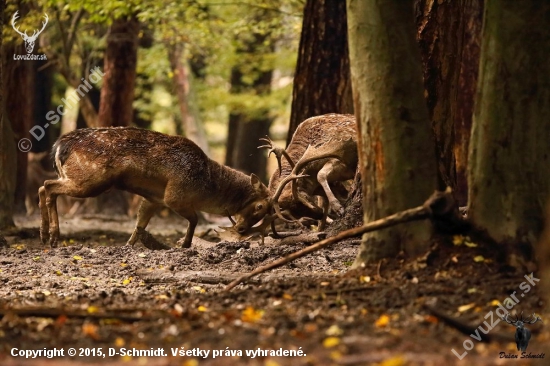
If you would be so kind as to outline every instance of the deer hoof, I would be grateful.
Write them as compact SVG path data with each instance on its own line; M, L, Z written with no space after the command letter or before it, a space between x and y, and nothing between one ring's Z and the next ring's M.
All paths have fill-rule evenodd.
M191 246L191 240L188 241L183 238L179 240L178 239L177 244L182 248L190 248Z

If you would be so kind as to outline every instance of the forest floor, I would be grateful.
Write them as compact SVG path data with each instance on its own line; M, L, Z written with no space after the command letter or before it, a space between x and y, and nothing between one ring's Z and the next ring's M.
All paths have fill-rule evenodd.
M282 245L271 239L262 246L255 242L217 242L211 226L199 226L191 249L149 250L140 243L133 247L124 246L135 220L125 217L83 217L60 220L62 239L59 247L52 249L41 245L38 235L39 217L17 217L18 230L5 234L9 246L0 250L0 365L132 364L141 365L371 365L440 365L457 364L496 365L548 365L550 361L550 331L547 325L550 314L540 313L542 301L536 285L527 292L520 286L526 274L507 271L499 265L494 252L463 237L442 237L433 242L431 251L421 258L384 261L356 270L349 270L359 247L359 239L346 240L255 278L229 292L223 292L224 286L237 276L307 246L303 244ZM469 335L472 329L497 322L495 311L515 291L520 302L512 310L539 314L544 321L529 326L533 334L527 353L544 355L544 359L502 359L502 354L521 357L514 344L514 327L502 321L489 332L491 342L479 342ZM148 228L158 240L173 246L185 230L184 219L154 217ZM13 351L63 349L65 357L28 359L10 356ZM109 352L122 353L124 349L158 349L165 357L111 356ZM459 320L462 325L449 326L453 320L444 321L445 315ZM190 356L171 355L173 351L190 351ZM77 356L67 357L70 347L76 350Z

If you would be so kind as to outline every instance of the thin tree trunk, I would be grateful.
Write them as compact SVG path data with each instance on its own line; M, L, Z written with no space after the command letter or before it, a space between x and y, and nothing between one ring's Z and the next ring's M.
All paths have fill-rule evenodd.
M547 24L550 17L550 3L533 0L529 1L503 1L487 0L486 5L482 39L482 52L470 152L469 184L470 188L469 207L469 216L473 224L484 231L494 240L508 249L530 259L532 247L541 233L543 224L543 208L550 194L550 144L548 140L550 133L550 91L549 85L550 67L550 29Z
M194 142L208 155L210 155L209 148L205 132L200 120L198 118L198 114L193 113L191 106L190 95L190 74L186 64L182 62L183 52L183 45L179 43L172 45L167 45L169 59L173 75L173 83L176 93L180 110L184 134L186 137Z
M133 108L134 90L136 74L137 54L139 23L134 17L129 19L118 19L114 20L107 38L107 46L104 59L104 72L98 120L99 126L129 126L133 118Z
M360 142L359 153L364 196L363 203L365 224L400 211L421 205L434 190L436 182L436 168L428 113L423 95L421 59L415 39L415 31L412 1L379 2L356 0L348 0L347 6L351 71L355 111L358 122ZM411 255L415 255L428 249L431 230L429 223L412 223L364 235L362 245L354 266L386 257L394 256L402 250Z
M293 96L289 129L287 137L287 145L289 144L296 129L301 122L310 117L330 113L353 114L353 104L349 64L347 27L346 4L345 0L307 0L304 10L304 15L296 69L293 85Z
M16 150L13 133L8 119L5 113L3 78L3 64L1 56L0 59L0 230L14 226L13 217L14 194L16 183ZM5 1L0 1L0 29L3 29ZM2 33L0 31L0 50L4 50L3 39Z
M416 2L417 13L418 39L423 60L424 84L429 113L435 138L435 145L438 168L438 189L443 190L449 185L460 199L462 205L466 204L467 188L464 182L466 160L464 156L464 146L468 146L477 73L470 70L477 70L479 51L472 46L479 42L481 23L481 7L480 0L460 0L448 2L439 2L435 0L420 0ZM459 169L457 163L461 164Z

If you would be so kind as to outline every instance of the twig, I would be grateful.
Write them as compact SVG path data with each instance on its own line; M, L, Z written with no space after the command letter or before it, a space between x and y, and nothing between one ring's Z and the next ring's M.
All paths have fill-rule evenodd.
M158 316L137 316L122 314L118 312L104 312L90 313L86 311L72 310L53 308L30 307L28 308L10 308L0 309L0 318L8 314L14 314L18 316L32 317L55 318L61 316L65 316L69 318L83 318L102 319L109 318L118 319L122 321L131 322L158 319Z
M362 226L344 231L332 237L322 240L317 243L289 255L264 266L260 267L230 283L223 291L228 291L242 282L247 280L256 275L272 269L277 268L297 259L342 240L369 232L387 228L402 223L425 219L432 216L442 219L454 219L456 208L449 188L444 192L436 192L430 196L426 202L421 206L403 211L375 221Z

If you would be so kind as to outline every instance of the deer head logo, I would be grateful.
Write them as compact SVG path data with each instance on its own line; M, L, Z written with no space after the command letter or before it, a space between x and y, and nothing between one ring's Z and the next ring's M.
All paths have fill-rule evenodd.
M507 319L510 315L508 312L504 318L503 318L506 322L516 327L515 339L516 341L518 351L526 351L529 341L531 337L531 332L524 326L527 324L533 324L540 320L542 323L542 319L534 314L525 318L523 316L523 311L520 315L515 317L515 319Z
M16 27L15 22L18 17L18 11L16 11L12 18L12 26L17 33L21 35L24 41L27 53L31 53L33 51L36 39L42 32L45 28L47 24L49 19L47 14L45 14L45 21L43 22L43 26L41 30L40 31L34 30L32 36L28 36L26 32L26 30L23 34L19 29L20 28Z

